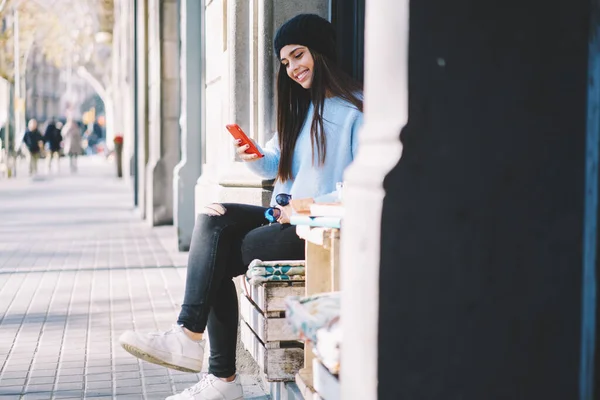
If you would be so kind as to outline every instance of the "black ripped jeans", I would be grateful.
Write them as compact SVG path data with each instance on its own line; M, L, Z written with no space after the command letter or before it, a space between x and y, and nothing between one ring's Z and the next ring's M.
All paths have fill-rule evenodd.
M224 215L214 215L200 214L197 218L191 242L189 254L185 295L177 323L193 332L202 333L207 327L210 341L209 373L222 378L234 375L236 370L235 366L238 322L238 302L234 284L232 278L245 273L250 262L256 258L264 261L285 260L304 260L304 241L297 236L295 227L288 224L277 224L267 225L264 215L265 208L241 204L222 204L225 209Z

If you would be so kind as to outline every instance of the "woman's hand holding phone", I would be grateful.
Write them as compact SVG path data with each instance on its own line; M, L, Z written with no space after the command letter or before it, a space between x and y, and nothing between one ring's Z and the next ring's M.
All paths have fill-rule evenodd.
M245 144L243 144L242 140L238 139L234 139L234 144L236 147L236 152L240 159L247 162L255 161L259 159L258 155L253 153L246 153L246 152L250 147L249 145Z
M262 158L263 156L253 140L249 138L237 124L229 124L225 127L233 137L236 148L236 152L240 158L244 161L254 161L259 158Z

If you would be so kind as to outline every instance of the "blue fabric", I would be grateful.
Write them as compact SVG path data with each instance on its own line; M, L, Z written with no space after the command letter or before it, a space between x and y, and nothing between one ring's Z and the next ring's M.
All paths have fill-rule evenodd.
M339 98L330 98L325 101L323 116L327 147L326 159L324 166L319 166L316 151L313 159L310 130L314 109L311 104L306 119L296 144L292 166L293 179L285 182L276 181L270 205L276 205L275 196L280 193L291 194L294 199L307 198L312 198L317 202L331 202L337 200L336 183L343 181L343 173L345 169L353 160L356 154L358 143L358 132L363 122L363 114L351 104ZM266 179L272 179L276 178L280 156L280 149L276 133L272 139L267 142L265 146L260 148L265 157L253 162L246 163L249 169Z

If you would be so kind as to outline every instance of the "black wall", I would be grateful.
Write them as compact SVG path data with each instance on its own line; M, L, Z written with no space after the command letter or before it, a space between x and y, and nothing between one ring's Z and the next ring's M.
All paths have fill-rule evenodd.
M403 158L386 179L381 251L379 347L379 400L441 399L530 399L578 400L581 320L582 245L584 190L589 1L523 0L433 0L410 2L409 122L401 137L404 144Z

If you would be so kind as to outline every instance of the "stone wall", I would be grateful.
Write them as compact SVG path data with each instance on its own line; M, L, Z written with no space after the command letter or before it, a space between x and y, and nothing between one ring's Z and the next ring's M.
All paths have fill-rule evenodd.
M40 128L43 128L43 123L52 117L60 117L60 95L63 91L60 80L60 73L59 69L50 63L42 53L39 48L33 47L29 56L27 68L25 76L26 86L26 115L28 119L32 118L36 118L40 124Z
M237 122L256 142L263 144L275 133L275 78L277 62L272 53L272 42L275 31L284 21L299 13L312 12L327 17L330 3L326 0L313 0L296 3L285 1L211 0L206 4L206 17L207 21L205 34L207 38L206 53L207 64L206 73L206 133L203 144L206 163L196 189L196 211L210 202L236 202L263 205L268 204L271 194L271 182L266 182L250 172L235 156L231 138L224 127L227 123Z

